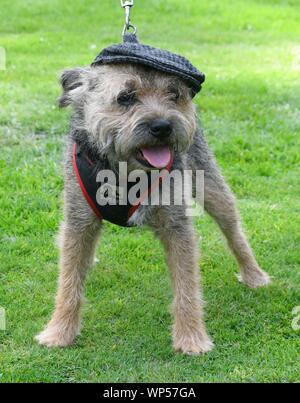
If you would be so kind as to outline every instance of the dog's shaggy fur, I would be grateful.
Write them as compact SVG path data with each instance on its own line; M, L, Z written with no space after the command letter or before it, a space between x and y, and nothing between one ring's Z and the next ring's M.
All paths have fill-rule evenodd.
M67 70L62 76L63 95L60 99L60 107L72 105L74 109L65 165L65 219L60 232L60 271L58 293L56 299L56 309L50 322L42 333L36 337L39 343L49 347L70 345L78 334L80 326L80 311L84 281L88 268L92 265L97 241L102 224L90 208L83 196L72 167L72 143L77 141L91 151L95 157L106 156L112 166L120 161L128 162L129 169L148 169L137 160L137 151L142 147L167 143L174 152L174 169L205 170L204 208L217 222L224 234L241 270L241 280L250 287L260 287L269 283L269 277L259 267L241 227L234 197L224 180L198 126L195 110L189 88L178 78L147 68L123 64L81 69ZM204 353L212 349L213 344L206 332L203 320L203 303L199 289L198 244L191 218L186 216L184 206L141 206L131 219L139 225L144 224L152 228L160 239L165 249L174 291L173 312L174 316L173 337L174 350L189 354ZM164 119L171 123L173 133L167 139L159 140L150 134L149 125L157 119Z

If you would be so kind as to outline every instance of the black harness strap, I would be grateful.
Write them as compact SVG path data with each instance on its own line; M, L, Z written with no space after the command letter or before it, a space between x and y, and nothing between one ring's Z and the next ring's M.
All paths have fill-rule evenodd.
M147 197L160 185L160 181L163 179L163 175L159 177L159 180L152 184L148 181L150 185L145 195L141 195L135 204L130 204L127 196L127 204L123 205L118 203L115 205L107 204L103 206L97 203L97 195L98 189L105 183L97 182L98 173L102 170L107 169L105 162L97 160L97 165L86 152L82 151L81 147L75 142L73 146L73 167L82 192L88 203L99 219L108 221L114 224L125 227L131 226L128 222L130 218L140 206L142 201ZM127 182L127 193L137 183ZM174 161L171 161L165 172L169 172ZM148 175L149 180L150 175Z

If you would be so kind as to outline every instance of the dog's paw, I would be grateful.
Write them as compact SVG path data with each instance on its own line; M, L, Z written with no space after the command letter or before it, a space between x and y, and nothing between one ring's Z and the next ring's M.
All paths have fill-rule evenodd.
M207 335L203 335L199 333L194 334L189 334L178 337L175 338L173 344L175 351L183 353L189 355L197 355L204 354L212 350L214 346L213 342L210 339Z
M264 287L270 285L272 282L270 276L265 272L259 269L254 269L256 270L251 270L251 272L245 273L242 274L237 276L240 282L245 284L249 287L254 289L257 288Z
M41 345L48 347L66 347L71 345L74 341L77 334L74 330L70 331L63 328L59 326L51 326L46 327L40 334L35 337L35 340Z

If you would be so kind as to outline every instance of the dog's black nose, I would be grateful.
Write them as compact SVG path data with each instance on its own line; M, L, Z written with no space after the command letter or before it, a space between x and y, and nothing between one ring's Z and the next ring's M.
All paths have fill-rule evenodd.
M150 125L150 131L152 135L160 139L162 139L166 138L170 136L172 132L172 127L171 123L167 120L161 119L160 119L153 121Z

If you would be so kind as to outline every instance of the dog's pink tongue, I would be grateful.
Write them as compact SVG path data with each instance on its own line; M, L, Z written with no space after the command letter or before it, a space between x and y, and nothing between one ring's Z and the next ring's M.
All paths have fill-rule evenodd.
M167 146L153 146L155 147L146 148L142 148L141 150L144 157L150 165L151 165L156 168L161 169L167 167L171 160L171 152L169 147Z

